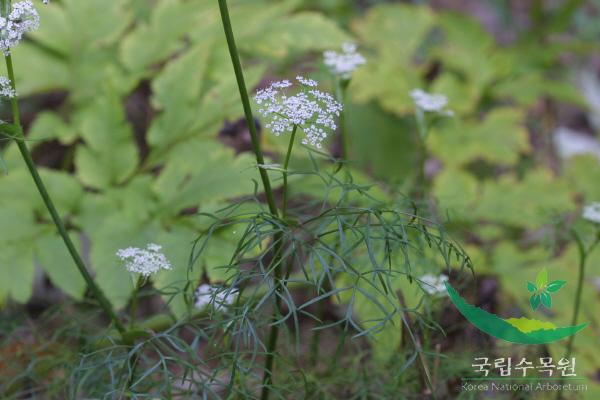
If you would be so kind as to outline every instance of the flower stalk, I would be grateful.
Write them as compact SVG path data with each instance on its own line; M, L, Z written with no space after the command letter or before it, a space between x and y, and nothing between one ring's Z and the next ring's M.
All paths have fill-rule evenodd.
M20 112L16 96L11 97L11 107L14 125L18 128L17 134L14 138L21 154L34 181L36 187L70 255L89 288L101 307L113 322L116 328L121 334L125 332L125 327L118 318L111 304L102 291L91 276L70 237L43 182L24 139L21 125ZM12 88L16 93L16 89L13 65L11 55L7 54L5 57L8 77L11 83Z
M232 27L228 8L226 0L218 0L219 8L227 44L234 70L248 128L250 133L252 146L256 159L258 165L265 165L264 158L257 133L249 97ZM269 337L263 379L263 389L261 395L261 400L268 400L270 392L270 386L272 381L273 369L274 353L277 343L279 329L277 324L272 324ZM275 202L270 181L266 170L259 168L259 170L269 209L271 214L276 217L279 215ZM279 284L282 272L282 267L279 261L281 257L283 234L277 233L274 239L276 244L274 249L275 279L278 292L282 289ZM276 302L273 316L276 317L280 307L280 299L276 295Z
M283 173L283 191L282 214L282 218L285 219L287 215L288 201L288 169L297 130L297 125L295 125L291 134L287 152L284 163L283 170L282 175Z
M579 255L578 272L578 277L576 291L576 295L571 323L570 326L576 326L579 319L579 315L583 290L583 286L587 261L589 256L597 245L600 244L600 231L596 234L593 242L587 249L584 242L584 241L576 231L572 230L571 233L576 243ZM575 334L569 337L567 344L564 358L568 360L571 356L573 349ZM559 390L556 398L559 400L563 398L563 394L562 390ZM585 215L583 216L587 219Z
M264 157L262 152L250 103L248 92L246 87L245 80L234 36L226 0L218 0L220 13L228 47L234 70L241 99L247 124L250 133L252 146L256 159L258 165L265 165ZM269 209L273 216L278 216L278 212L274 198L269 178L266 170L259 168L259 170Z

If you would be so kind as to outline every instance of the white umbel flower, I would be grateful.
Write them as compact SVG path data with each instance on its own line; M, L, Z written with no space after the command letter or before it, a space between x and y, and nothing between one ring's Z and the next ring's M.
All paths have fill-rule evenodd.
M258 91L254 98L259 107L259 113L269 120L266 126L277 136L286 132L292 132L295 126L304 132L306 137L302 140L302 144L310 144L320 149L322 141L326 138L329 131L335 131L337 127L335 120L340 115L343 106L329 94L316 89L318 85L316 81L299 76L296 79L300 89L295 95L288 95L287 91L294 86L289 80L275 82L266 88Z
M11 82L8 78L4 76L0 76L0 97L11 98L13 98L17 96L17 94L13 88L11 84Z
M439 113L450 116L454 114L451 110L447 110L446 107L448 105L448 101L447 97L441 94L431 94L426 92L421 89L415 89L411 91L410 95L417 108L425 112Z
M324 59L324 64L328 67L332 74L342 77L344 79L350 79L353 71L357 69L360 66L366 63L366 59L361 54L357 52L357 46L353 43L346 43L342 45L342 53L339 53L333 50L328 50L323 53Z
M421 288L431 295L441 294L447 291L444 283L448 281L448 277L442 274L438 276L430 274L426 274L419 278Z
M156 244L148 244L145 249L131 247L118 250L116 254L125 264L125 268L132 273L138 273L146 277L156 273L162 269L169 270L172 268L170 263L161 251L162 247Z
M24 34L36 30L39 26L40 17L33 4L30 0L13 3L11 11L7 17L0 17L0 49L5 55L9 54L11 48L16 46L22 39Z
M233 304L238 294L238 290L234 288L229 288L209 285L207 284L203 284L198 287L195 294L196 298L195 307L198 309L204 309L212 303L216 310L223 310L227 306Z
M600 224L600 202L594 202L584 207L582 217L587 220L595 223Z

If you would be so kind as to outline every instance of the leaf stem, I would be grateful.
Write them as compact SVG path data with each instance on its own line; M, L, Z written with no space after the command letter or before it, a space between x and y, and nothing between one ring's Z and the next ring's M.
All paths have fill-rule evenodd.
M422 369L422 376L425 383L430 392L430 393L434 400L436 398L435 389L433 385L431 374L424 354L420 339L417 334L412 332L411 328L412 322L404 297L401 291L397 291L397 295L402 309L402 319L407 329L409 335L417 353Z
M259 140L247 90L238 52L233 32L227 4L227 0L218 0L222 22L236 78L246 120L250 134L253 151L258 165L264 165L264 159ZM259 167L259 171L270 211L273 216L278 216L278 211L274 199L273 193L267 171Z
M571 326L575 326L579 318L580 307L581 303L587 258L599 241L597 238L589 249L586 249L585 245L582 239L576 231L572 230L572 235L576 242L579 254L579 259L578 278L576 290L576 295L573 314L571 322ZM571 356L573 350L573 346L575 335L571 335L567 343L566 350L564 358L568 360ZM562 388L557 392L557 399L562 399L563 395Z
M246 120L251 138L252 146L256 159L258 165L264 165L264 159L256 129L246 85L237 47L235 41L228 8L226 0L218 0L220 13L230 55L234 70ZM265 360L265 368L263 378L263 387L261 399L267 400L270 393L270 385L272 381L272 373L274 354L277 342L279 327L277 324L272 324L268 342L268 351ZM274 272L278 292L282 292L281 281L282 270L281 259L281 253L283 249L283 235L279 231L274 238L276 243L273 260L276 266ZM274 198L269 178L266 170L259 168L261 178L270 212L273 216L278 217L278 210ZM280 297L276 295L273 316L275 323L280 307Z
M135 284L135 288L133 293L131 302L130 307L130 315L129 328L130 330L134 328L137 313L139 298L139 292L144 284L144 278L140 275L137 280Z
M288 168L294 143L297 130L297 125L294 125L292 133L290 139L287 152L284 163L283 170L284 168L283 175L283 197L282 214L282 218L285 219L287 214L288 202Z
M111 304L102 291L97 285L90 274L76 248L71 240L63 222L57 211L55 206L43 182L35 164L32 159L31 154L25 142L21 126L20 112L16 96L11 99L11 105L14 125L19 128L19 133L15 140L22 156L33 179L37 189L55 225L80 273L86 282L99 304L110 318L119 332L124 334L125 328L116 315ZM12 88L16 91L16 87L12 59L10 54L5 56L8 77L11 83Z
M340 113L339 120L339 130L341 135L342 149L342 158L346 161L350 160L351 154L351 146L349 134L346 128L345 123L345 107L346 90L348 86L349 82L348 80L344 81L338 79L336 86L338 101L345 106L344 107Z

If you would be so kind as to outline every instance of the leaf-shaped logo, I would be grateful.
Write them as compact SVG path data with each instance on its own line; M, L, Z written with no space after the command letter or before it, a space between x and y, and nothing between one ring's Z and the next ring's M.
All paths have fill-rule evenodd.
M549 309L552 307L552 299L551 294L560 290L567 282L563 280L555 280L548 283L548 272L546 268L544 268L537 274L535 283L528 281L527 284L527 288L528 292L532 293L529 299L531 307L534 311L541 305Z

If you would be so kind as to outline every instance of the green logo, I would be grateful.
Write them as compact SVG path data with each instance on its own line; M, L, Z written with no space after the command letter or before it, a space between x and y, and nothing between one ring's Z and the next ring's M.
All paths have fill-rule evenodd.
M530 297L529 301L531 306L534 311L540 306L540 304L549 309L552 307L552 299L551 294L560 290L566 283L566 281L560 280L556 280L548 283L548 273L546 268L544 268L536 275L536 283L527 282L527 289L530 293L534 293Z
M586 327L588 323L579 324L575 326L557 327L553 323L523 317L503 319L480 308L467 303L449 283L445 283L450 299L465 318L481 331L502 340L520 344L544 344L560 340L573 335ZM527 290L531 295L529 300L532 310L537 311L541 305L549 310L552 306L552 295L559 291L566 283L566 281L556 280L548 282L548 272L545 268L537 274L535 283L527 281Z

